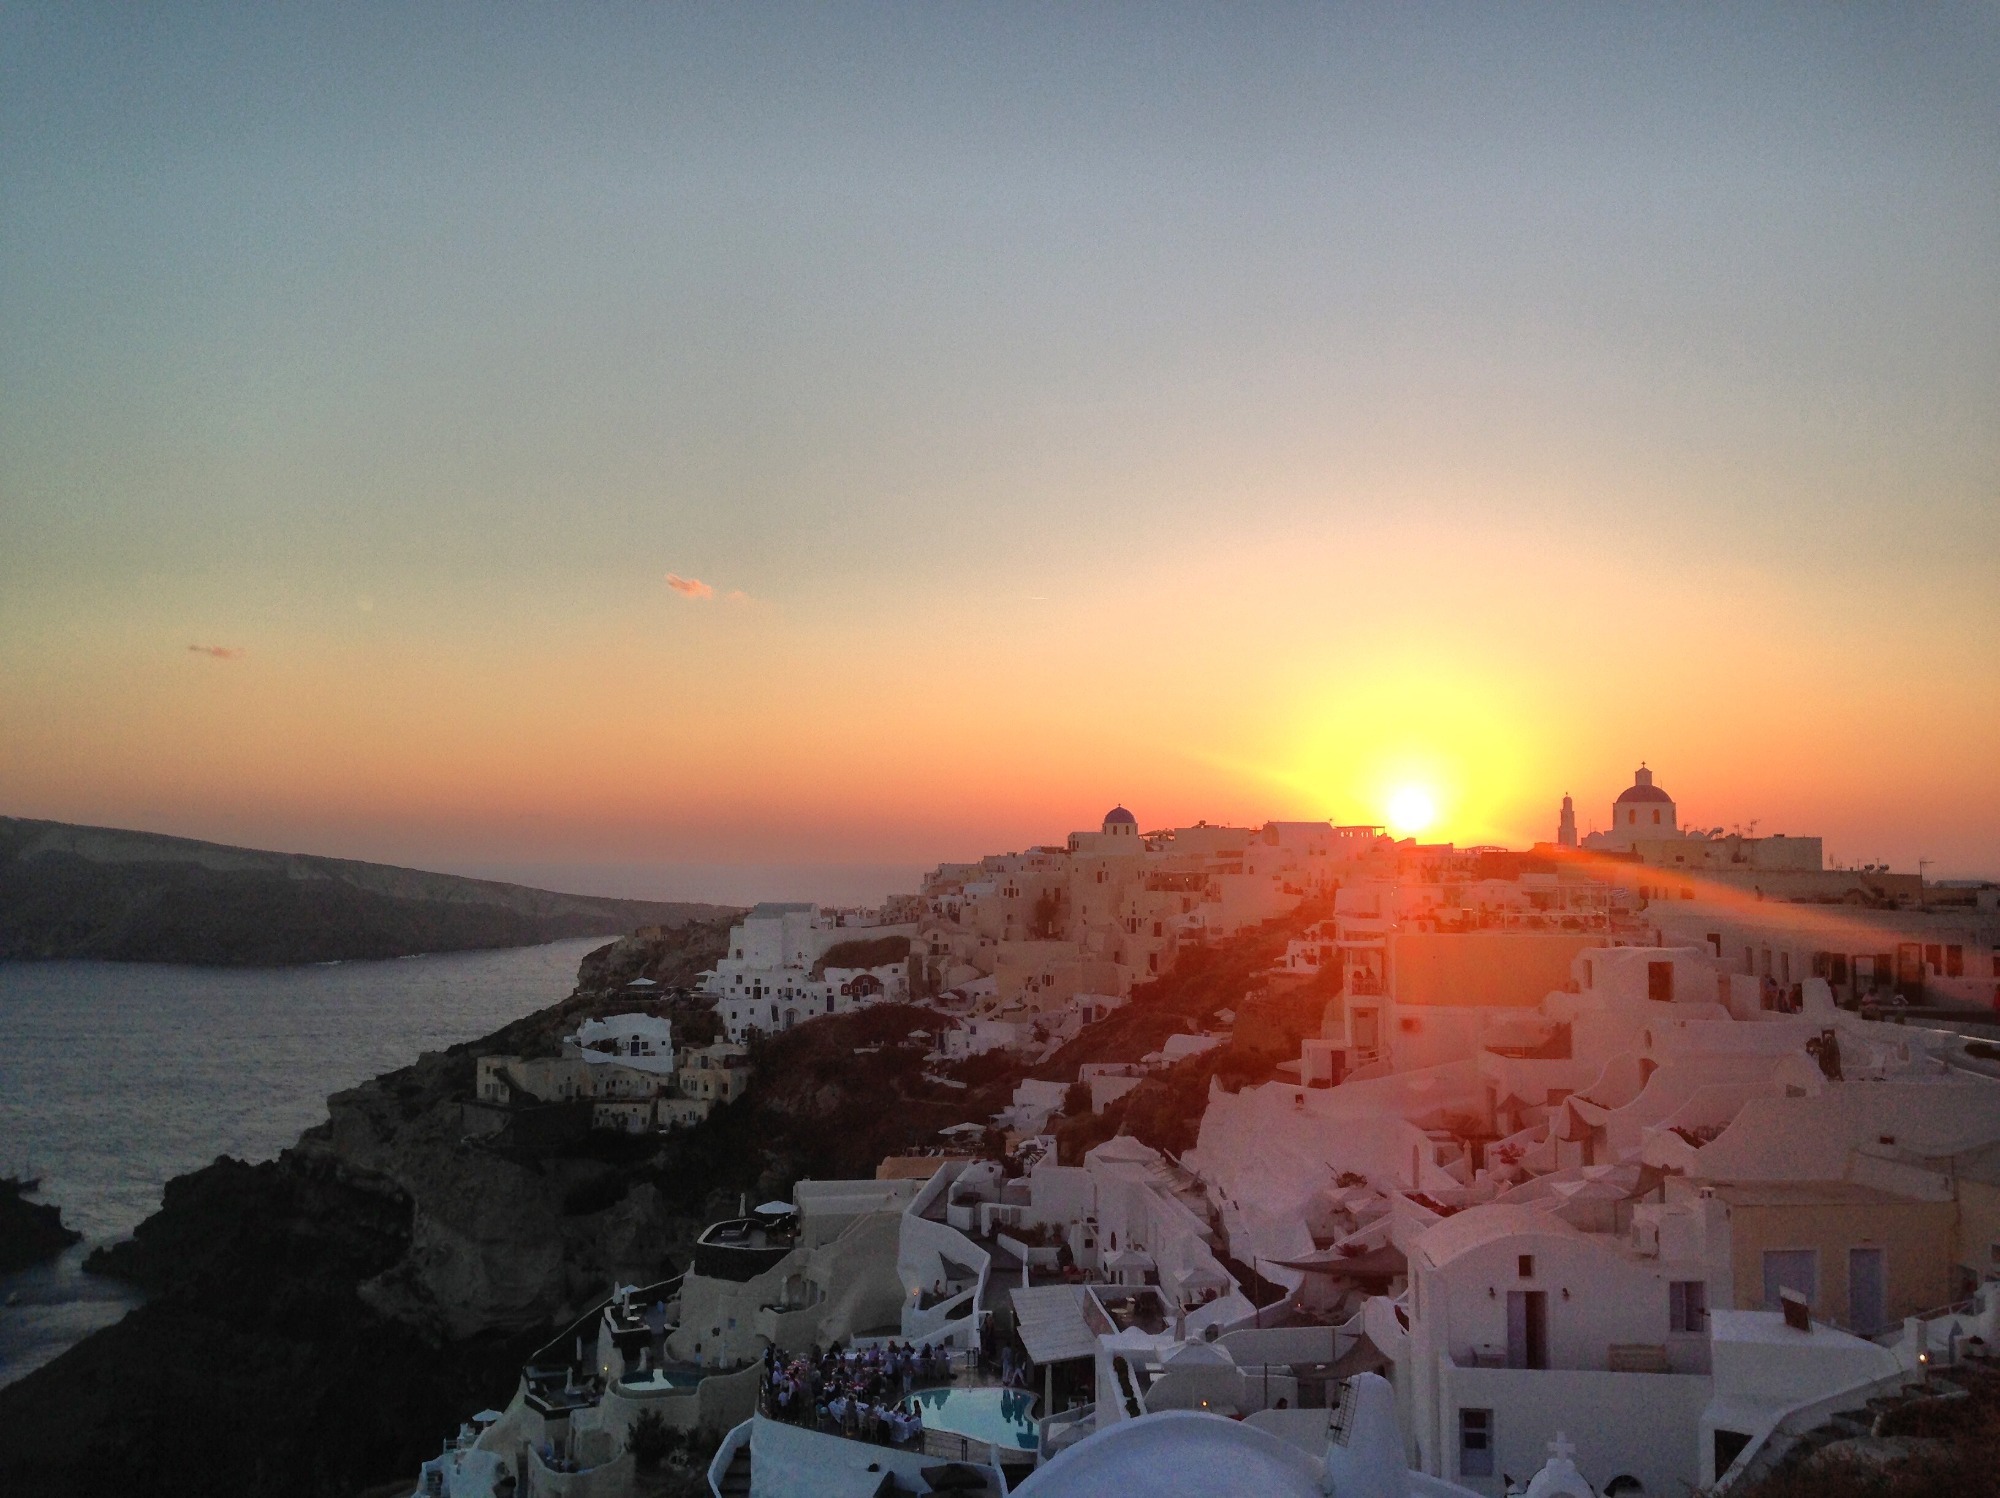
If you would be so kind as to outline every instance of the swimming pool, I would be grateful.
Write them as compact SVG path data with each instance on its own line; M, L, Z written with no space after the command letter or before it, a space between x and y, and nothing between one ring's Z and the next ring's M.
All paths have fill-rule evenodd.
M708 1375L702 1369L691 1367L675 1367L666 1369L654 1369L642 1374L627 1375L618 1381L620 1388L637 1393L692 1390Z
M1033 1414L1035 1396L1028 1392L1001 1388L967 1388L947 1387L920 1391L914 1395L926 1427L951 1432L1004 1448L1033 1451L1038 1445L1038 1429Z

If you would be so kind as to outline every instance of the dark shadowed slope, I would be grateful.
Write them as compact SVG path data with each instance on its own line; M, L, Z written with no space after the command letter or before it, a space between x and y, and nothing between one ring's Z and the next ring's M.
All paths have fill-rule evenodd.
M236 848L147 833L0 817L0 958L81 958L239 965L276 965L527 945L568 937L618 934L643 925L673 926L730 913L726 907L580 896L370 863Z

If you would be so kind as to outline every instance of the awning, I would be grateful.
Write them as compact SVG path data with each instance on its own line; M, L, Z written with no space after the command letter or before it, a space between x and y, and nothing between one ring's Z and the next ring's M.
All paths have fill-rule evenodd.
M1224 1271L1210 1264L1198 1263L1191 1267L1175 1272L1174 1277L1178 1284L1184 1288L1212 1286L1219 1289L1228 1287L1232 1282Z
M1322 1250L1294 1259L1264 1261L1275 1265L1305 1272L1356 1278L1391 1278L1407 1273L1407 1262L1403 1253L1391 1244L1356 1255L1345 1254L1337 1249Z
M1372 1341L1367 1335L1363 1334L1327 1371L1328 1380L1345 1379L1366 1372L1379 1372L1389 1367L1391 1360Z
M1069 1285L1011 1289L1010 1295L1017 1322L1017 1331L1031 1361L1038 1366L1097 1355L1098 1340L1085 1318L1083 1288Z

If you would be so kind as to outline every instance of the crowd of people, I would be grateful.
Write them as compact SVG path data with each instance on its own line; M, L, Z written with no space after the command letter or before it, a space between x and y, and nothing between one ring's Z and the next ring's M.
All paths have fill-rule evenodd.
M768 1417L848 1437L901 1447L920 1446L924 1428L918 1403L912 1396L916 1386L950 1378L949 1354L926 1343L921 1348L905 1343L844 1350L838 1342L824 1350L815 1345L802 1355L789 1355L774 1346L766 1348L759 1406Z

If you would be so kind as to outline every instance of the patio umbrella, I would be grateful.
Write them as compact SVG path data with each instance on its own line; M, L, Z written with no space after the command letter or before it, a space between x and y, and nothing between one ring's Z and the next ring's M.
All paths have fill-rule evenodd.
M779 1216L793 1214L797 1209L792 1204L780 1202L768 1202L759 1206L755 1210L758 1215L768 1215Z

